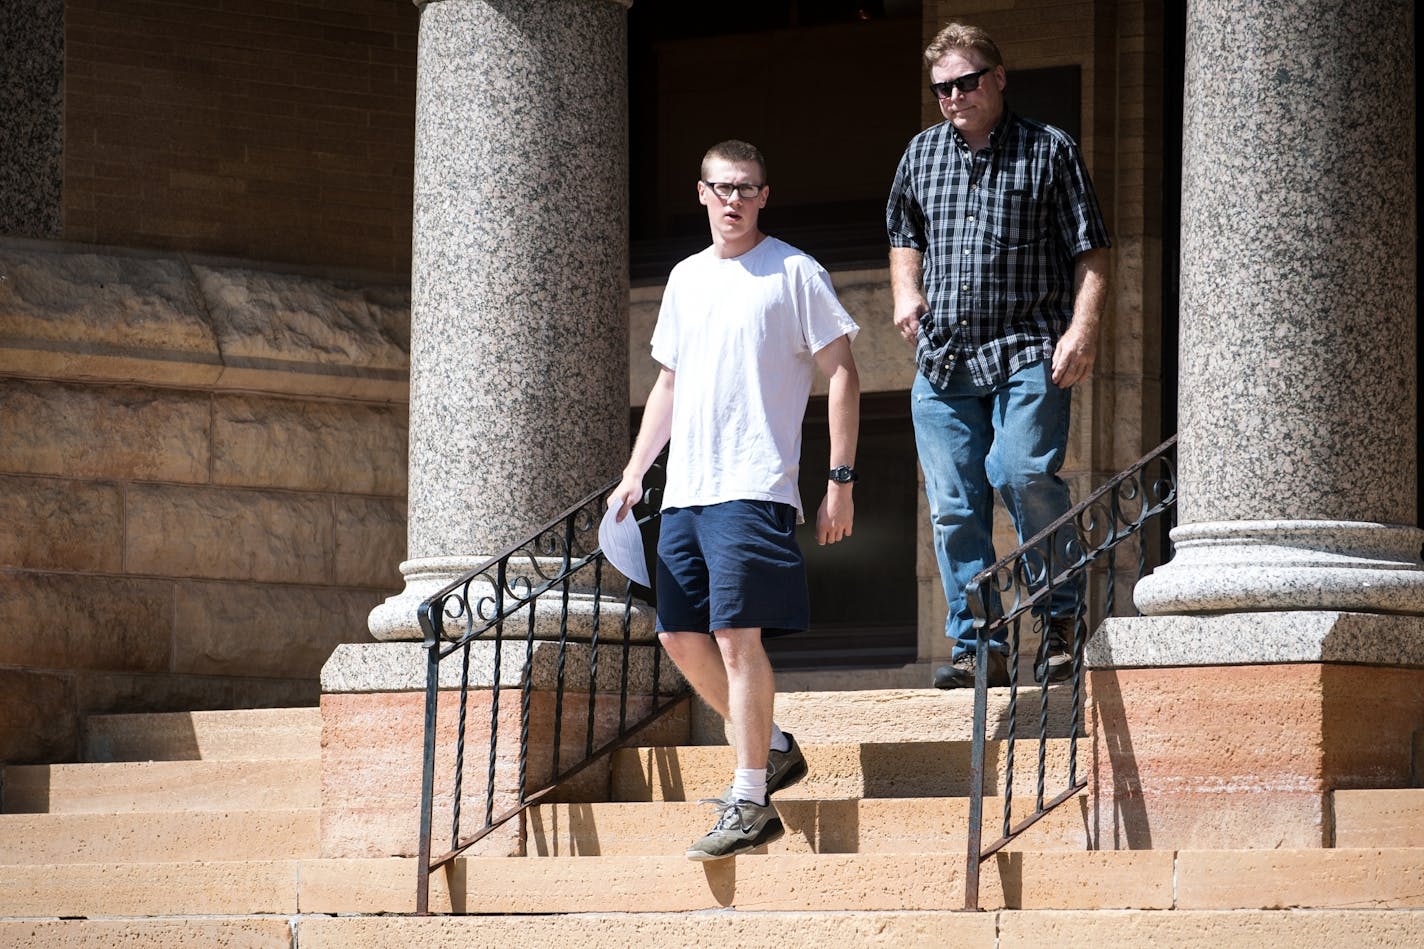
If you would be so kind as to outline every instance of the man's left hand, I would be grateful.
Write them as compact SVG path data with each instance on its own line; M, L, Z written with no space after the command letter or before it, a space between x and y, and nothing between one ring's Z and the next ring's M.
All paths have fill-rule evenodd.
M820 506L817 516L817 545L831 544L851 536L854 511L851 485L829 484L827 493Z
M1051 366L1052 381L1061 388L1068 388L1087 377L1093 368L1096 354L1096 340L1071 325L1055 346Z

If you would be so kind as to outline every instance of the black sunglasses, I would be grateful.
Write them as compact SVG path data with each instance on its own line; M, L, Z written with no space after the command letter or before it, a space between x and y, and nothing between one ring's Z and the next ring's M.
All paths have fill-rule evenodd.
M933 94L942 99L950 97L953 89L957 88L962 93L968 93L977 90L980 84L982 76L992 71L993 67L987 68L965 74L956 78L942 82L931 83L930 88Z

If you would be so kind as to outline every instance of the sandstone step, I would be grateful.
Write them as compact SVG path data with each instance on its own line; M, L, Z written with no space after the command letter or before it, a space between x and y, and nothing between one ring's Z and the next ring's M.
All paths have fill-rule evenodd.
M1424 911L1314 910L1270 911L1119 911L873 912L810 913L721 911L706 913L598 913L532 916L331 916L58 920L0 921L0 947L62 949L112 949L116 946L224 946L256 949L381 949L401 945L446 949L508 949L521 946L569 945L587 949L623 949L630 945L782 949L789 944L922 948L957 946L967 949L1135 949L1154 944L1180 949L1218 949L1235 946L1289 946L1299 949L1394 947L1424 944Z
M157 863L203 860L253 860L315 857L320 855L320 811L314 808L295 810L268 810L258 811L91 814L87 813L0 815L0 864Z
M847 912L961 909L963 905L964 854L756 854L701 864L681 856L517 857L458 857L449 871L432 876L431 909L435 912L518 914L613 912L697 912L722 910ZM1144 851L1086 852L1008 853L983 865L980 905L992 909L1009 902L1029 907L1100 907L1171 908L1173 854ZM304 861L301 904L303 913L408 913L414 909L413 860L390 859L365 861Z
M581 949L626 949L631 946L766 949L827 946L860 947L959 947L992 949L995 945L996 914L943 912L842 912L822 914L798 912L750 912L722 910L692 913L594 913L547 916L490 917L308 917L297 922L297 933L302 949L388 949L393 946L418 946L433 949L506 949L513 947L577 946Z
M969 801L965 798L913 798L820 801L788 800L776 803L787 834L768 846L768 853L965 853ZM706 833L716 816L709 805L687 802L652 803L555 804L532 807L525 818L526 852L532 856L653 855L680 854L687 844ZM1086 798L1066 803L1039 820L1010 846L1016 850L1088 849ZM996 840L1002 831L1003 799L989 797L985 803L982 835L985 842ZM1023 819L1022 807L1014 820Z
M927 688L849 691L778 692L775 698L775 719L779 727L794 734L800 743L931 741L967 741L972 739L973 690ZM694 741L701 744L730 744L725 721L700 700L692 702L692 729ZM1021 680L1015 720L1015 736L1038 735L1041 690L1027 678ZM1072 691L1064 685L1048 688L1048 736L1069 737L1073 718ZM987 737L1003 739L1009 735L1009 692L1006 688L989 690ZM1078 734L1084 734L1082 712L1078 713Z
M462 858L432 877L431 908L436 913L502 914L607 913L692 913L728 910L767 912L889 912L957 910L963 906L963 857L957 854L757 854L701 865L678 856ZM982 864L980 904L984 909L1091 910L1424 909L1424 851L1410 848L1353 850L1319 848L1293 851L1070 851L1001 853ZM392 858L367 860L331 859L131 864L0 865L0 905L8 918L412 913L415 905L415 860Z
M290 949L294 946L292 922L282 917L257 916L222 918L100 919L0 921L0 947L18 949L36 947L47 949L113 949L117 947L221 947L225 949Z
M1424 847L1424 788L1370 790L1338 790L1333 793L1333 842L1335 847Z
M256 759L320 757L321 715L318 707L222 710L169 713L120 714L91 716L86 721L85 759L94 762L164 760Z
M1276 946L1315 949L1424 945L1424 911L1029 911L1005 910L994 912L845 912L831 913L723 911L685 914L611 913L505 917L303 917L294 924L301 949L383 949L401 944L435 949L506 949L513 946L577 945L581 949L623 949L631 945L781 949L789 945L937 949L947 946L981 949L1133 949L1154 945L1186 949ZM83 943L73 949L98 949L99 943Z
M6 813L61 813L184 810L285 809L318 807L320 803L319 759L293 759L125 762L87 764L8 766L0 774L0 808Z
M801 743L809 768L805 780L778 793L777 800L963 796L969 792L970 742ZM694 800L721 796L736 765L731 747L711 745L622 749L614 753L610 768L613 801ZM1013 744L1014 797L1022 799L1036 796L1038 741L1018 741ZM1068 787L1069 739L1053 739L1046 742L1046 799ZM1009 747L1007 742L989 742L985 748L985 794L1003 794ZM1080 781L1087 775L1087 742L1079 740L1076 774Z
M0 865L0 906L7 917L70 917L245 916L263 914L296 914L301 861L293 860L205 862Z
M696 912L728 908L763 911L863 911L952 910L962 908L964 860L959 854L756 854L701 865L678 856L463 858L433 879L432 911L470 913ZM1424 909L1424 888L1420 884L1422 850L1333 850L1318 848L1307 851L1124 851L1002 852L981 865L980 906L986 909L1267 909L1284 908ZM304 861L302 899L303 912L411 912L408 861L387 860L356 867L354 861Z

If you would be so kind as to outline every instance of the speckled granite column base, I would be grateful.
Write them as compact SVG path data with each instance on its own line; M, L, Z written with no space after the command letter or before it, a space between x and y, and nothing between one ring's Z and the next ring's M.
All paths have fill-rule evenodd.
M570 583L567 627L562 629L563 597L558 589L545 594L536 602L534 639L557 640L566 634L575 638L590 638L597 627L606 638L611 628L621 637L621 624L625 608L620 591L626 590L626 579L605 563L601 578L602 597L594 597L592 567L576 573ZM405 561L400 566L407 587L371 611L367 624L375 639L383 641L410 640L409 627L422 603L447 587L452 581L481 565L466 558L429 558L418 561ZM635 600L629 610L630 633L633 641L648 641L654 637L655 611ZM494 591L491 584L482 580L472 582L467 595L476 602L474 616L487 617L493 613ZM465 606L452 601L443 620L443 636L450 640L464 633ZM522 637L527 633L527 613L517 612L507 624L513 636ZM540 560L544 578L557 575L561 562ZM509 567L511 579L518 574L522 561L514 560ZM516 596L511 586L504 594L505 605L514 603Z
M369 627L380 640L421 639L415 609L424 596L459 574L436 575L444 558L473 563L508 547L615 477L628 453L627 251L626 2L611 0L442 0L421 6L418 59L411 321L408 589L374 612Z
M1419 557L1424 530L1406 526L1317 521L1235 521L1188 524L1171 531L1176 550L1173 560L1138 583L1133 594L1138 609L1147 614L1210 613L1238 610L1355 610L1424 614L1424 576Z
M1416 254L1413 6L1396 0L1362 0L1345 7L1331 0L1262 4L1199 0L1188 7L1183 142L1179 481L1178 558L1141 584L1138 602L1151 613L1308 608L1419 612L1424 604L1424 570L1419 561L1420 536L1416 524ZM1224 63L1231 63L1232 81L1220 80Z

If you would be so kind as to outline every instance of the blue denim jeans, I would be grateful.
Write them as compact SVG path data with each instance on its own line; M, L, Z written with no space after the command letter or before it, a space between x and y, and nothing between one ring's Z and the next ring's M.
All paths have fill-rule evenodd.
M1001 494L1021 543L1064 514L1071 505L1067 485L1057 474L1065 457L1072 391L1054 385L1047 360L1019 371L997 386L975 386L966 368L957 369L942 388L917 373L911 390L913 423L932 521L934 547L948 606L946 635L955 641L953 658L975 649L975 634L964 588L974 575L996 562L992 538L993 490ZM1050 616L1073 616L1079 593L1076 586L1063 585L1052 591ZM1068 533L1057 546L1055 572L1061 568Z

